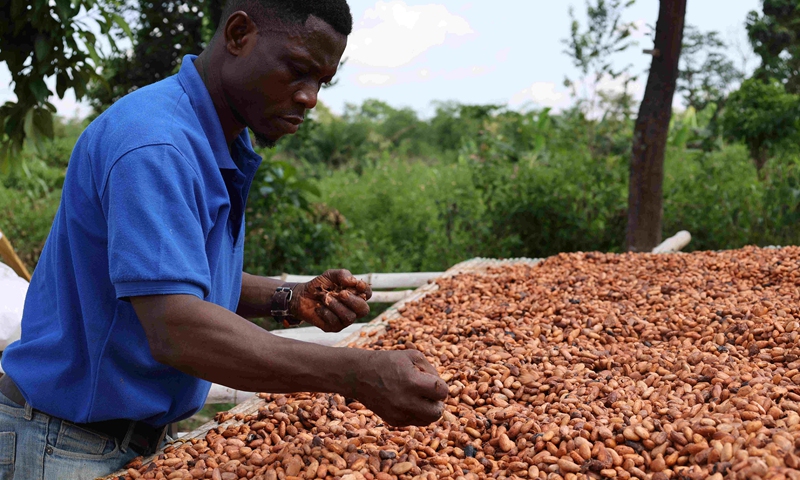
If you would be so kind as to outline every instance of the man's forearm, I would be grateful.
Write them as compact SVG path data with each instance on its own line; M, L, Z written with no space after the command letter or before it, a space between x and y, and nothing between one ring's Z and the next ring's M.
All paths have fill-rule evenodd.
M243 391L264 391L274 393L288 393L302 391L326 391L352 396L357 392L360 365L369 365L368 357L374 352L364 350L327 347L275 336L224 308L187 295L173 295L168 297L140 297L132 299L135 309L145 329L154 357L160 362L197 377Z
M284 282L280 280L243 273L241 293L236 313L240 316L246 318L261 318L270 316L270 305L272 296L277 288L281 286Z

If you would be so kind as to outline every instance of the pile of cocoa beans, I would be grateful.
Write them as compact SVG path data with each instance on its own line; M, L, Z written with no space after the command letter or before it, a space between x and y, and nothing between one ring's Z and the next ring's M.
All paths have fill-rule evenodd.
M169 447L151 464L131 464L126 479L299 479L384 480L517 478L559 480L597 479L686 480L800 479L800 247L664 255L580 253L556 255L534 266L516 265L437 280L438 289L401 309L401 317L391 323L386 333L365 338L364 349L416 349L424 353L450 387L450 395L442 419L427 427L390 428L358 401L328 394L262 395L265 401L256 414L237 417L234 425L211 430L205 437Z

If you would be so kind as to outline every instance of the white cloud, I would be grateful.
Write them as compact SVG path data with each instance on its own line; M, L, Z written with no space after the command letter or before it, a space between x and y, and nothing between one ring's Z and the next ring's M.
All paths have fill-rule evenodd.
M449 70L445 70L437 72L436 76L444 78L448 80L460 80L468 78L472 78L482 76L494 71L495 67L494 66L478 65L472 65Z
M511 51L511 49L507 47L496 52L495 57L495 58L498 62L503 62L507 61L509 54Z
M394 80L394 77L390 75L375 73L369 73L365 74L358 75L357 80L359 84L366 86L372 85L381 86L388 84Z
M548 107L558 109L568 106L571 102L568 92L556 90L556 84L552 82L535 82L530 86L518 92L512 96L509 102L511 106L521 106L527 103L533 103L540 107Z
M409 6L402 0L378 1L373 8L367 10L362 20L349 38L347 49L344 56L354 63L374 67L396 68L407 64L431 48L458 40L456 37L463 37L474 33L469 24L464 18L450 13L445 6L435 4L415 6Z
M651 41L651 28L648 24L648 21L644 19L638 19L633 22L634 26L631 33L631 38L637 40L641 40L646 38Z
M515 94L509 99L509 105L513 107L523 107L527 104L532 104L538 107L552 107L556 112L574 105L571 93L566 87L557 89L557 83L547 82L537 82ZM635 116L643 97L648 76L644 74L627 85L627 91L633 98L633 113ZM614 79L606 77L593 87L597 90L610 93L622 93L625 89L625 78ZM588 82L577 82L578 92L586 98L591 98L592 85ZM684 108L682 104L682 97L676 93L673 98L673 109L680 110ZM600 110L596 109L587 113L590 118L599 118L604 112Z

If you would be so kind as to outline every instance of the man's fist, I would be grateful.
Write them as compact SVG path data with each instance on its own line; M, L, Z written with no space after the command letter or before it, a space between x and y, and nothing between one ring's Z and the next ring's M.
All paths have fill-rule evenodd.
M416 350L374 352L359 379L359 385L356 398L378 415L387 423L396 427L412 425L427 426L440 418L444 409L444 401L448 396L448 387L422 353Z
M371 287L364 282L357 279L347 270L329 270L307 283L299 284L294 288L293 297L290 303L290 312L295 317L316 326L326 332L338 332L350 325L358 319L368 315L370 310L366 301L372 296Z

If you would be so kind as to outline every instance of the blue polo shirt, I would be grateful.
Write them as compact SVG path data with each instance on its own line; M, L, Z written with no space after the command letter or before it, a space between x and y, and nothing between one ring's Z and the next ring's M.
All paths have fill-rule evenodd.
M190 416L203 406L211 384L160 363L152 358L144 330L127 298L134 296L166 294L191 294L235 312L240 295L243 258L244 208L251 181L262 159L253 151L246 129L228 148L213 102L193 63L196 56L185 56L179 74L127 95L92 122L77 141L68 168L60 206L28 290L23 314L21 339L4 350L1 364L33 408L70 421L82 423L118 419L141 420L158 427Z

